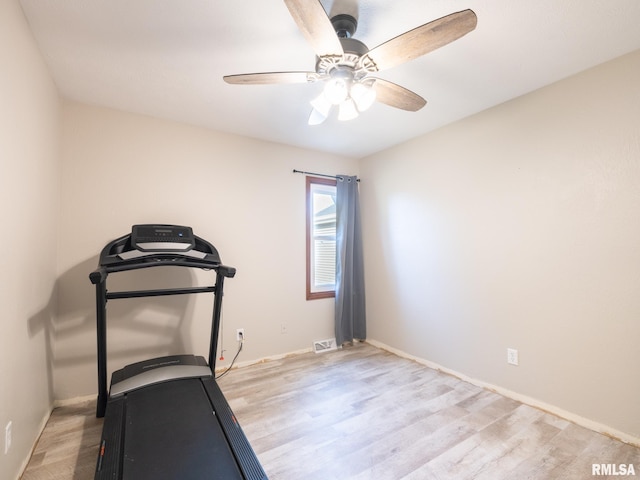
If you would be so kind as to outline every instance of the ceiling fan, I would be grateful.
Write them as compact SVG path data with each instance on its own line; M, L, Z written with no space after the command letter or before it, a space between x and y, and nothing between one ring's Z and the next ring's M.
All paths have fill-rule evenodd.
M313 126L324 122L328 117L333 106L338 106L338 120L352 120L372 105L376 100L389 106L409 111L417 111L426 104L426 100L412 91L389 81L371 75L377 72L396 66L428 53L461 37L475 29L477 22L476 14L469 9L448 15L406 32L370 50L365 44L353 38L358 23L352 15L340 14L329 19L319 0L284 0L294 20L317 55L315 72L300 71L255 73L223 76L224 81L230 84L269 84L326 82L323 92L311 102L312 108L308 123Z

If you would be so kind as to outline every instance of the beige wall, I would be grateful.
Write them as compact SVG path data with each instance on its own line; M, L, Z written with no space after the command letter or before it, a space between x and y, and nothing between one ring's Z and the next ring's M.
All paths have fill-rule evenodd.
M2 228L0 266L0 479L17 478L49 412L53 401L48 342L54 310L54 291L56 272L56 249L58 202L59 151L59 106L57 92L38 51L17 1L0 1L0 205L0 221ZM12 446L5 455L5 426L12 422Z
M224 263L238 268L236 277L226 282L223 310L225 360L218 365L228 364L236 349L235 330L244 327L246 340L239 363L311 348L312 341L332 337L333 302L329 300L305 301L305 176L291 173L294 168L329 173L357 174L357 161L102 108L66 103L63 109L62 155L63 159L59 259L59 315L55 330L55 394L58 400L96 392L94 291L87 275L97 266L99 250L109 241L127 233L135 223L173 223L193 226L195 233L216 245ZM211 311L211 296L193 296L146 300L112 300L108 306L110 371L131 362L171 353L193 352L207 356ZM139 281L146 285L204 282L212 276L196 279L187 269L168 269L111 275L108 285L113 290L120 282ZM286 323L286 335L281 333L281 323Z
M235 351L235 328L245 328L247 340L240 363L309 348L312 340L332 337L333 301L304 301L304 177L290 173L293 168L360 175L365 233L369 337L402 352L600 424L617 433L639 439L640 294L640 227L637 216L640 205L640 92L640 51L359 162L97 107L67 103L60 109L55 88L16 1L0 2L0 135L0 189L5 252L0 267L0 445L8 422L13 424L13 445L7 456L0 449L0 478L16 478L54 401L96 393L94 291L87 278L104 243L128 231L133 223L166 222L187 224L219 248L224 262L238 268L238 276L227 282L224 309L225 365ZM206 354L211 302L205 297L109 302L110 371L134 360L183 351ZM140 281L154 285L206 281L206 275L162 269L140 272L110 285L126 287ZM520 350L520 367L506 365L506 347Z
M640 439L640 225L640 50L626 56L361 161L361 169L366 255L369 337L402 352L603 425L604 429ZM519 349L520 366L506 364L506 348Z

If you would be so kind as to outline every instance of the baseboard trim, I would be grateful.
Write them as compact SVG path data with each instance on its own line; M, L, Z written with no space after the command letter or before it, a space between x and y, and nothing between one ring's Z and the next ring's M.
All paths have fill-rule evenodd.
M49 410L45 412L38 427L38 433L35 440L32 445L26 457L23 461L18 471L19 471L18 475L15 480L21 479L35 450L37 444L43 432L50 417L54 407L51 407Z
M291 352L263 357L256 359L237 363L232 366L231 369L235 369L276 360L278 360L303 354L312 352L314 350L310 347L302 349L296 350ZM229 365L217 367L215 370L216 373L220 373L226 371L229 367Z
M634 446L640 447L640 438L576 414L539 400L502 387L485 382L471 377L433 362L407 353L401 350L397 349L377 340L367 339L367 343L403 358L409 359L433 369L437 370L479 387L495 392L499 394L556 416L588 429Z
M97 399L97 393L81 396L65 399L60 400L59 398L54 401L54 408L64 407L78 404Z

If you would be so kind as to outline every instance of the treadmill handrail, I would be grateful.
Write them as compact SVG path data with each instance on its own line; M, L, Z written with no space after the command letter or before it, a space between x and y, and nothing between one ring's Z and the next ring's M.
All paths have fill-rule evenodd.
M175 266L193 268L198 268L206 270L213 270L219 272L224 276L228 278L233 278L236 273L236 268L220 264L213 265L205 262L194 260L181 258L177 261L169 258L164 258L154 262L141 262L133 263L129 261L125 263L99 267L90 273L89 277L92 284L97 284L106 281L107 275L112 273L162 266ZM168 257L167 254L162 256Z

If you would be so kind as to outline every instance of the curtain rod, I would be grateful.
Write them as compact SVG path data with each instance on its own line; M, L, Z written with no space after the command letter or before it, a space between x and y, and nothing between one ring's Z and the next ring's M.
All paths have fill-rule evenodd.
M344 180L344 177L340 176L331 175L316 173L304 171L293 169L293 173L298 173L322 177L331 178L342 180ZM360 181L359 177L355 180L360 183Z

